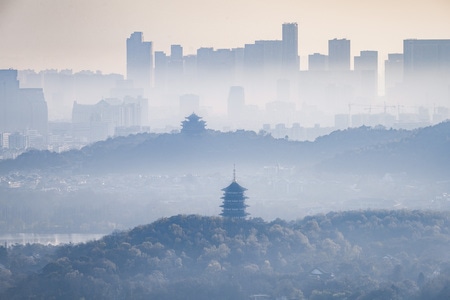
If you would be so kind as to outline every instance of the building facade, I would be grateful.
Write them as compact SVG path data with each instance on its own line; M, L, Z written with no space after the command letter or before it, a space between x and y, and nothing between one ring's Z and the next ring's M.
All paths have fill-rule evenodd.
M44 138L47 134L48 111L42 88L19 88L19 82L17 79L17 70L8 69L10 70L0 70L0 132L14 133L16 132L24 134L31 130L35 131Z
M127 54L127 79L133 81L135 87L142 88L144 89L144 94L148 92L152 85L153 54L152 53L152 42L144 42L142 32L133 32L126 42Z
M344 39L334 39L328 41L328 67L330 71L346 71L350 70L350 40Z
M284 23L282 26L282 52L283 50L282 59L284 68L289 71L298 71L299 69L298 41L298 23Z

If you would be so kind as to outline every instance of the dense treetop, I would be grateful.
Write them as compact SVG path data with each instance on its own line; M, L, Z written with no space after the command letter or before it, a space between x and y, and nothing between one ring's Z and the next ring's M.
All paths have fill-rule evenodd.
M300 220L288 222L278 219L269 223L259 219L240 220L192 215L181 215L161 219L151 224L139 226L127 231L113 233L99 240L86 243L59 247L52 255L38 256L42 249L34 249L34 265L41 265L38 273L30 274L28 247L13 248L3 255L2 295L9 299L37 298L92 299L246 299L253 294L267 294L273 299L285 297L289 299L443 299L450 296L448 288L450 284L450 223L449 212L402 211L362 211L332 212L325 215L310 216Z

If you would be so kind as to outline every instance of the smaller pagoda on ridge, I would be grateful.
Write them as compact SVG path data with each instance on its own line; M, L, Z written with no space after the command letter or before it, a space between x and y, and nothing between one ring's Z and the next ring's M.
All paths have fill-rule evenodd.
M205 126L206 128L206 122L200 119L203 119L194 113L192 113L192 114L185 118L181 125L182 127L181 132L182 134L193 135L198 135L206 131Z
M223 199L223 204L219 207L222 207L222 211L221 216L229 218L234 218L245 219L248 214L245 208L249 206L245 204L245 199L249 198L244 195L244 194L247 189L238 184L236 181L235 168L233 171L233 181L230 185L222 189L224 195L220 198Z

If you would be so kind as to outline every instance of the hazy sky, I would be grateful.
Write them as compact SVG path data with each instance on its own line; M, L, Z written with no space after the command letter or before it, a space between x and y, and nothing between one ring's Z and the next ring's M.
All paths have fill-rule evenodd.
M228 48L239 47L260 39L281 39L281 24L285 22L297 22L299 26L299 52L301 56L301 68L305 69L308 54L316 52L327 54L327 40L335 38L346 38L351 40L352 56L358 55L360 50L378 50L383 61L387 53L402 52L402 40L408 38L433 38L450 39L450 0L271 0L93 0L0 0L0 68L9 68L42 70L48 68L82 70L101 70L106 73L125 73L126 38L134 31L143 31L145 41L153 41L154 49L169 52L170 44L182 44L185 54L192 54L200 47Z

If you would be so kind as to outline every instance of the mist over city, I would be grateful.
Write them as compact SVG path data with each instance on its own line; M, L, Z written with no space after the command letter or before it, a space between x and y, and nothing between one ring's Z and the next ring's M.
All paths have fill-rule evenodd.
M368 3L346 0L338 5L329 0L267 3L253 1L208 3L199 0L154 2L21 0L0 2L0 222L0 299L441 299L450 299L450 38L449 4L436 0L420 5L404 1Z

